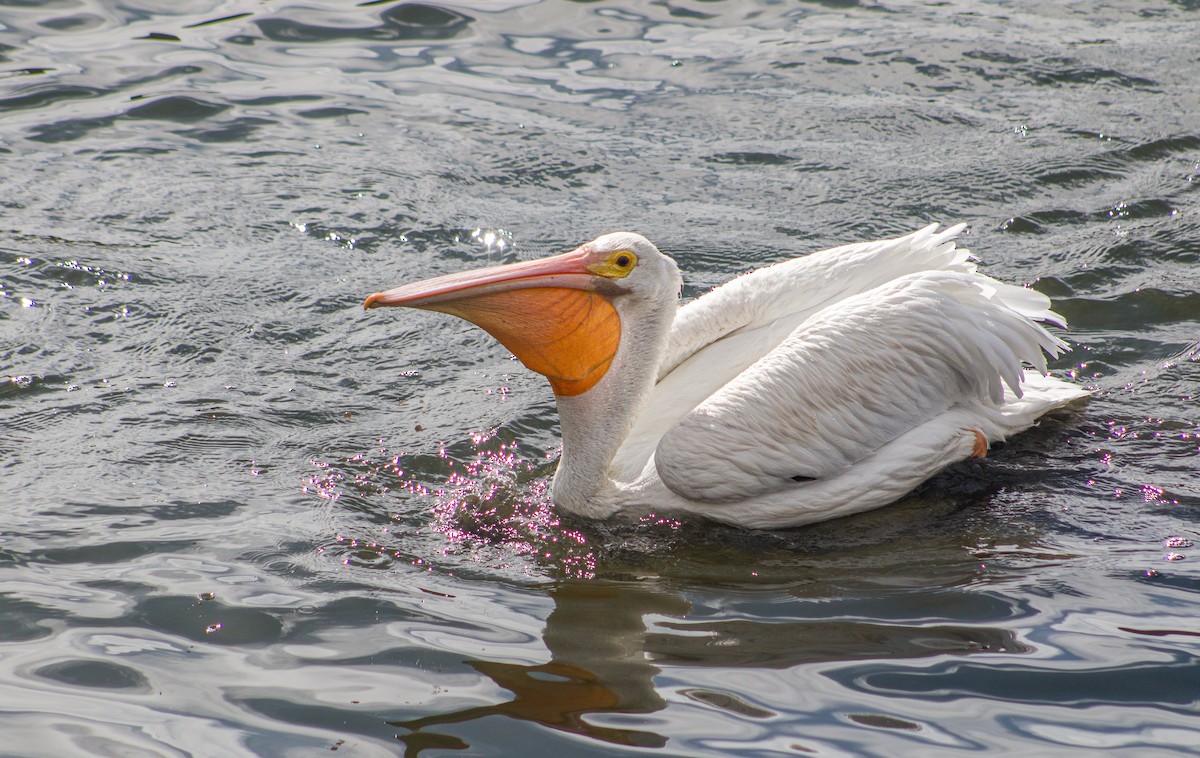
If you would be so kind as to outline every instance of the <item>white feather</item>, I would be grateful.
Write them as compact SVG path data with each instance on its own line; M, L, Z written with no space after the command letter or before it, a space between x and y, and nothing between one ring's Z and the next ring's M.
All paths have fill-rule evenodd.
M1063 323L1043 294L981 276L966 251L954 245L962 225L937 232L935 225L898 239L844 246L776 264L740 277L681 308L670 331L658 381L608 469L613 482L592 504L598 514L647 505L693 512L747 526L796 525L873 507L899 497L944 466L971 455L976 428L992 443L1030 426L1041 414L1087 394L1083 389L1039 375L1026 376L1025 364L1045 372L1045 354L1058 355L1067 345L1037 322Z

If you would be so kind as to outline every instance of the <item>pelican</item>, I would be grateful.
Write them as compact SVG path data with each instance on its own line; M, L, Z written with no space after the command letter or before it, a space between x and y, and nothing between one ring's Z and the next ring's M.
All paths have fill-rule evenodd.
M612 232L557 256L441 276L369 295L363 307L401 306L449 313L485 329L531 370L546 376L558 402L563 448L551 489L558 508L593 519L666 513L692 515L757 530L797 526L886 506L955 461L985 456L989 445L1032 426L1041 415L1088 394L1086 390L1046 375L1046 354L1057 357L1067 346L1041 324L1066 325L1043 294L979 274L967 250L954 244L963 224L942 230L935 224L899 238L847 245L788 260L745 274L680 307L681 275L675 261L635 232Z

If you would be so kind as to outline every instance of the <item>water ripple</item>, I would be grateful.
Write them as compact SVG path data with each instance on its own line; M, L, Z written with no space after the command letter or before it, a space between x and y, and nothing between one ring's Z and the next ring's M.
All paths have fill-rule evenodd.
M478 3L198 0L172 4L10 0L0 30L0 145L8 180L0 189L0 456L8 494L0 540L0 695L21 707L0 714L6 749L20 754L155 755L397 752L516 753L535 743L546 754L938 754L959 751L1090 756L1100 746L1138 755L1174 755L1194 744L1198 505L1197 194L1196 80L1166 65L1192 44L1194 3L944 3L893 9L858 2ZM970 222L968 241L985 272L1045 291L1072 323L1070 351L1052 364L1053 373L1096 389L1090 401L938 477L896 507L798 531L749 532L655 515L634 526L563 518L547 496L559 439L551 392L484 334L434 314L363 315L362 296L412 279L561 251L616 227L643 231L681 262L689 298L747 269L828 246L953 220Z

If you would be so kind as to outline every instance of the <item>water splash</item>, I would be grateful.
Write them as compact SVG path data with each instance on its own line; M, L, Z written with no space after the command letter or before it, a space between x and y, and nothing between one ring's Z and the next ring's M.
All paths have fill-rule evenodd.
M471 566L541 577L547 574L575 578L595 578L597 555L586 534L563 524L552 502L544 461L524 458L516 440L501 440L495 430L470 435L471 457L464 459L442 444L435 455L443 461L446 472L441 482L423 481L408 469L414 457L408 452L390 456L381 448L379 458L361 452L337 462L310 460L317 472L305 477L300 491L346 510L366 510L376 524L363 528L349 528L317 551L340 559L341 563L364 568L387 568L399 562L452 574L464 561ZM381 503L390 512L384 517L380 512ZM385 517L388 523L380 528L377 523Z
M435 495L433 528L447 539L447 551L476 553L481 558L490 554L531 557L537 564L553 567L564 575L579 578L594 578L596 568L596 556L583 533L564 526L551 500L549 481L544 477L530 478L536 476L534 464L519 455L517 441L490 443L496 436L494 431L471 436L476 452L474 459L463 464L460 471L454 471Z

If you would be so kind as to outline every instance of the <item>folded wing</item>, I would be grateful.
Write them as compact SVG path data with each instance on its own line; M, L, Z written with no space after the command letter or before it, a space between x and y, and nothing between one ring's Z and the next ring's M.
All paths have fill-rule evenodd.
M706 399L783 342L804 320L842 300L866 292L904 275L922 271L939 270L971 273L976 270L967 250L956 246L955 240L965 226L957 224L939 232L936 224L899 238L847 245L792 259L747 273L683 306L677 314L659 370L659 382L613 462L611 474L619 481L630 481L641 475L663 434Z
M653 457L660 479L674 492L692 500L722 502L797 486L797 480L834 477L886 443L957 406L976 404L998 407L1004 402L1004 384L1019 398L1023 363L1045 372L1045 353L1056 355L1066 346L1036 321L1062 322L1042 294L996 281L960 267L906 274L867 291L843 298L808 317L774 348L711 394L660 437Z

